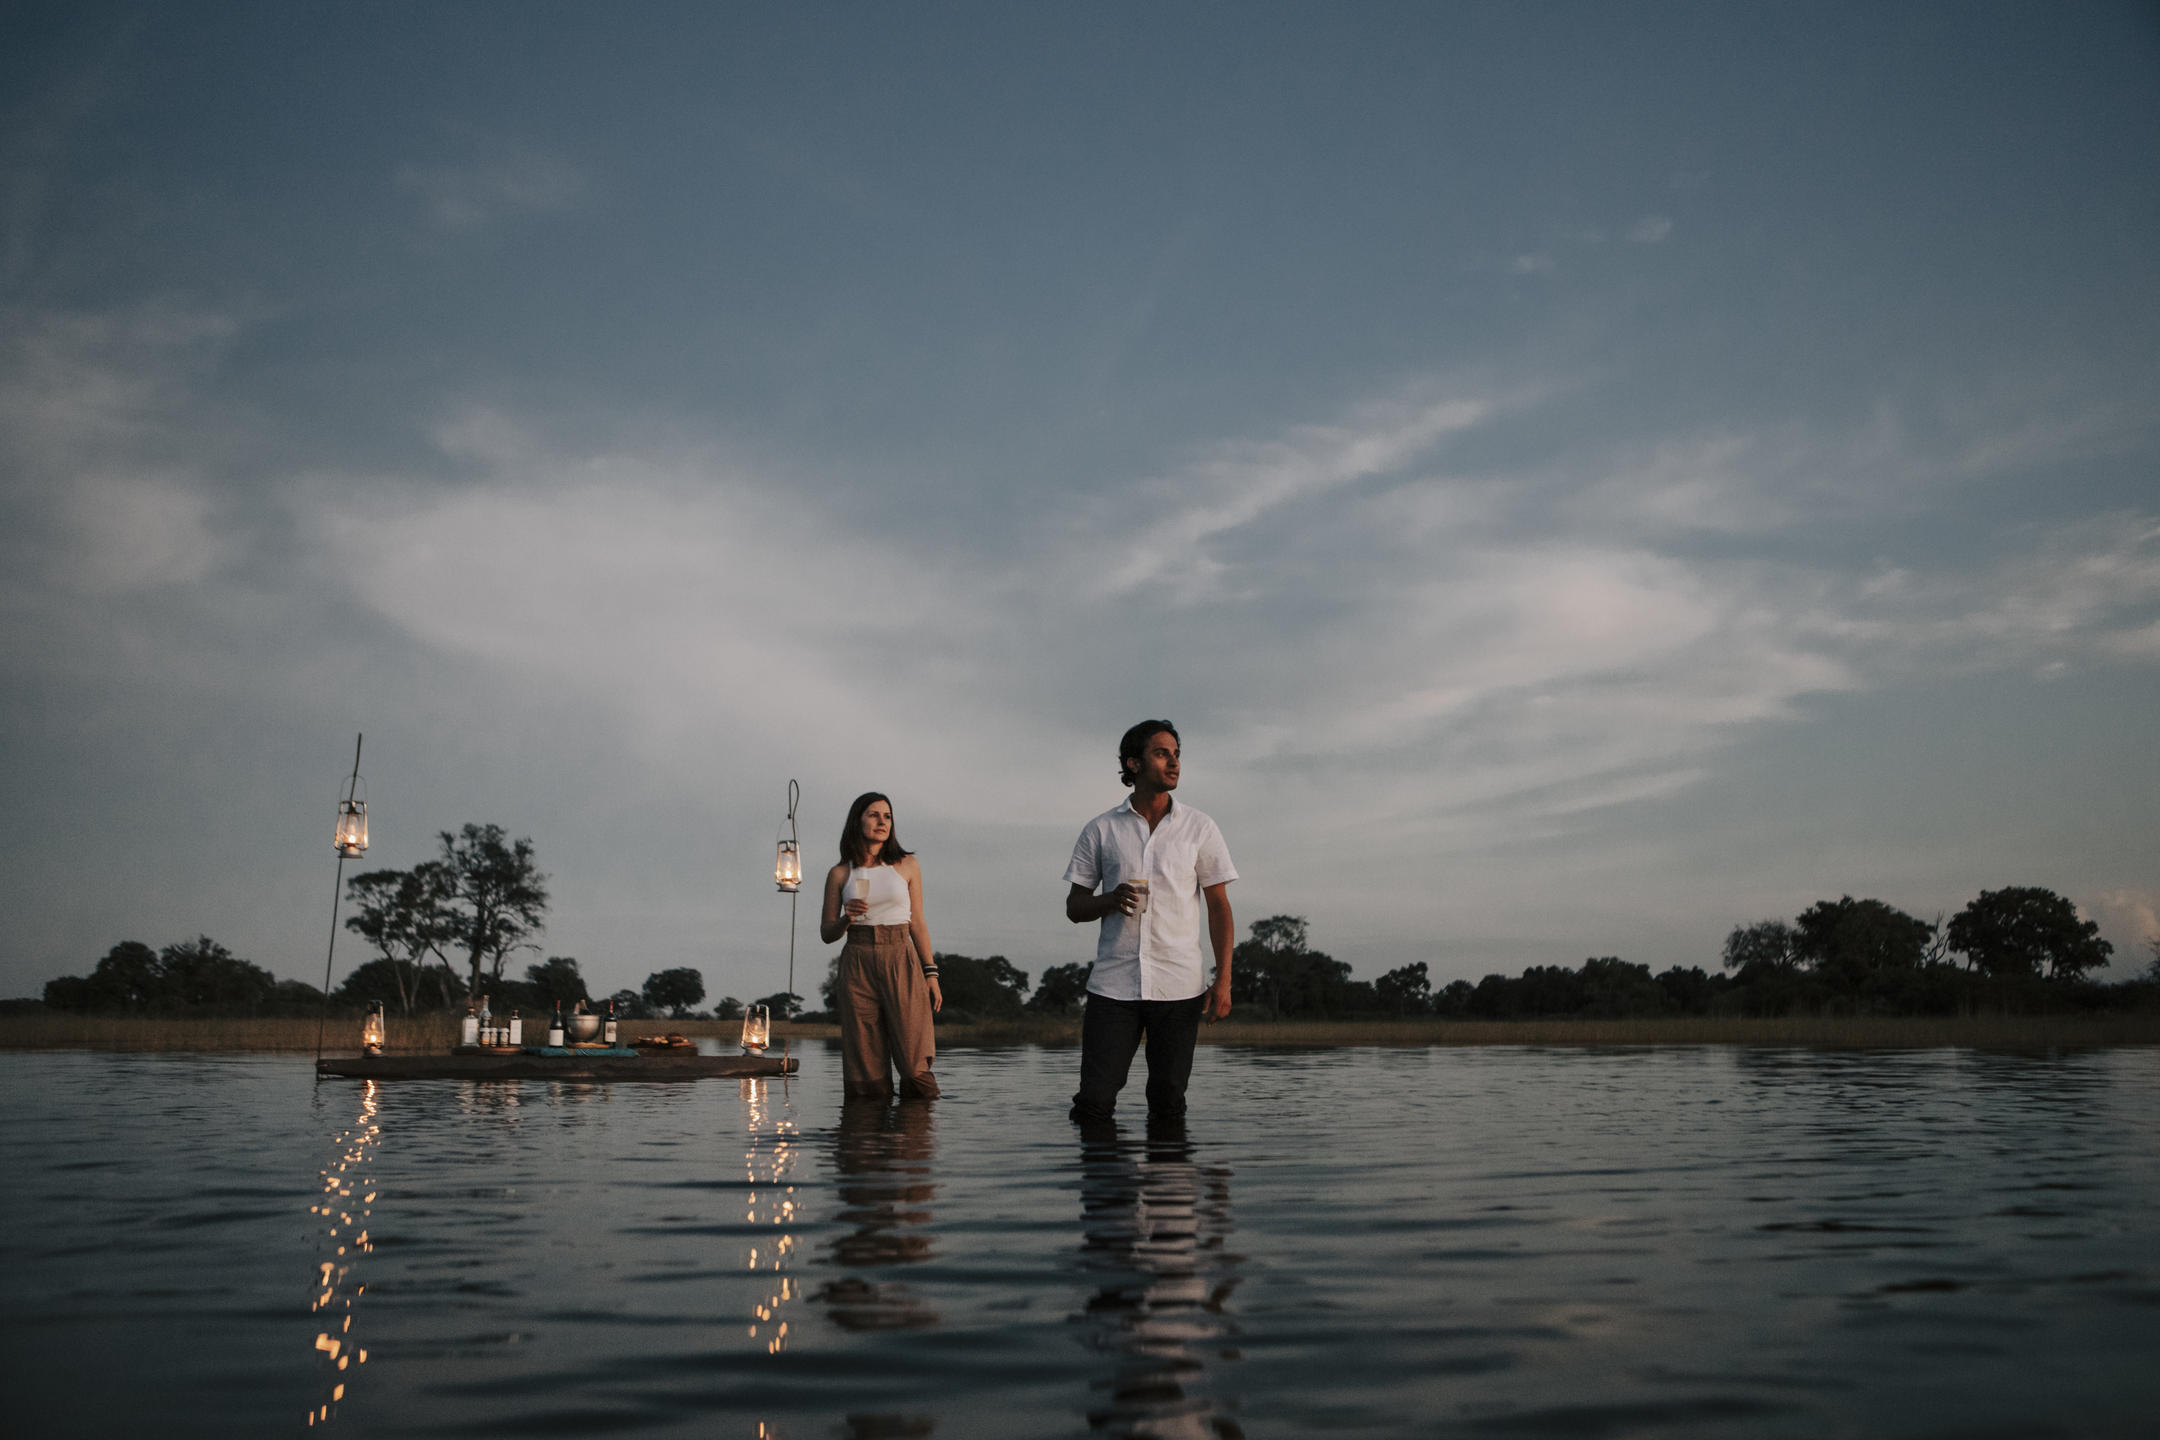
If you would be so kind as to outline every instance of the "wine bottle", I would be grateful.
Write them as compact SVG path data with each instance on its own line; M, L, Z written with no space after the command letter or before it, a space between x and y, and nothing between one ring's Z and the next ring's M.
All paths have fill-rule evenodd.
M557 999L550 1022L547 1038L547 1045L552 1048L562 1048L565 1042L564 1025L561 1003Z
M618 1044L618 1031L615 1002L610 999L603 1029L603 1039L608 1046L612 1047Z

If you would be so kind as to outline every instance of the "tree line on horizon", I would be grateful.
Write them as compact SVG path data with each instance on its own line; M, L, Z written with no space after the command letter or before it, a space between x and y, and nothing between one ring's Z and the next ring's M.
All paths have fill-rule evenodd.
M2138 979L2105 985L2088 976L2107 964L2113 949L2064 897L2034 886L1983 892L1953 917L1930 924L1877 899L1818 901L1790 922L1772 919L1739 926L1727 935L1717 971L1674 965L1661 973L1610 955L1432 988L1427 961L1400 966L1370 981L1355 979L1348 964L1312 947L1305 917L1279 914L1255 921L1233 955L1233 1002L1251 1017L1286 1020L1429 1016L1447 1019L1624 1018L1676 1015L1911 1015L2125 1008L2160 1003L2160 936L2149 942L2156 958ZM510 839L499 825L471 825L441 833L438 857L409 869L356 874L345 884L352 911L343 924L374 950L329 995L342 1012L378 1001L394 1014L461 1009L484 994L495 1013L610 1001L623 1018L741 1018L745 1002L724 995L705 1013L702 972L682 966L650 974L639 989L592 996L575 957L551 956L526 966L521 979L504 973L511 954L536 949L550 897L529 839ZM98 1013L311 1016L326 1003L322 991L302 981L282 980L204 936L156 949L132 940L115 945L88 976L60 976L43 987L47 1009ZM1079 961L1046 967L1037 985L1007 957L939 953L945 1024L1075 1016L1084 1004L1089 964ZM820 1012L785 991L757 998L777 1019L830 1020L836 1011L837 955L820 987Z
M1954 916L1930 924L1877 899L1818 901L1792 921L1766 920L1736 927L1727 936L1717 971L1675 965L1662 972L1615 957L1590 957L1578 969L1557 964L1432 987L1427 961L1403 965L1368 981L1355 979L1349 965L1311 947L1306 918L1282 914L1255 921L1233 954L1232 1001L1251 1017L1291 1020L1429 1016L1446 1019L1625 1018L1696 1015L1930 1015L2132 1008L2160 1004L2160 935L2148 941L2155 958L2140 977L2108 985L2088 976L2108 963L2113 948L2068 899L2040 887L1984 891ZM1027 975L1002 956L938 955L947 1023L1077 1015L1085 999L1087 963L1051 965L1030 992ZM821 989L828 1019L836 1000L837 958Z

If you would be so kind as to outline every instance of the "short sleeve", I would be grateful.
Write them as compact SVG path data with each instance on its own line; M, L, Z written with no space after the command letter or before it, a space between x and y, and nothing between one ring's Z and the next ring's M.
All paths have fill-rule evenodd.
M1238 877L1220 829L1210 820L1202 837L1195 859L1195 872L1198 885L1202 888L1233 881Z
M1101 875L1099 826L1091 823L1082 830L1075 845L1072 857L1064 876L1066 883L1082 885L1092 890L1099 882Z

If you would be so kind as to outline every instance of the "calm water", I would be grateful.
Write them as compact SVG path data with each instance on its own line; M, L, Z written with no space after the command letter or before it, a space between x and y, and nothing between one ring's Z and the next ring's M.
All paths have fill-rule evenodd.
M1061 1116L1077 1055L1031 1048L948 1052L940 1103L842 1110L835 1053L813 1044L796 1081L681 1086L313 1082L306 1060L0 1054L0 1263L8 1428L31 1435L665 1433L730 1436L1125 1435L2151 1435L2160 1425L2160 1051L2035 1056L1718 1049L1201 1051L1186 1131L1081 1136Z

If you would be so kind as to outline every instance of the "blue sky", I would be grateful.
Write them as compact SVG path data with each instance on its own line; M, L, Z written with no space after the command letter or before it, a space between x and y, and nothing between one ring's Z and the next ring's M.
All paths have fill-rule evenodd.
M29 4L0 19L0 649L6 752L0 991L87 970L113 942L211 935L282 974L319 979L331 881L327 818L359 730L380 864L413 864L445 827L491 820L534 838L557 895L546 944L609 988L692 963L718 995L780 988L787 919L765 876L788 777L802 779L806 850L823 858L854 793L882 788L925 862L936 943L1039 969L1091 953L1060 913L1058 877L1078 826L1115 800L1114 738L1134 718L1168 714L1186 735L1186 797L1224 824L1244 920L1290 911L1363 976L1421 958L1439 980L1599 955L1711 967L1730 927L1852 892L1934 918L1990 887L2043 884L2075 898L2134 967L2160 904L2160 483L2160 20L2141 6L122 6Z

